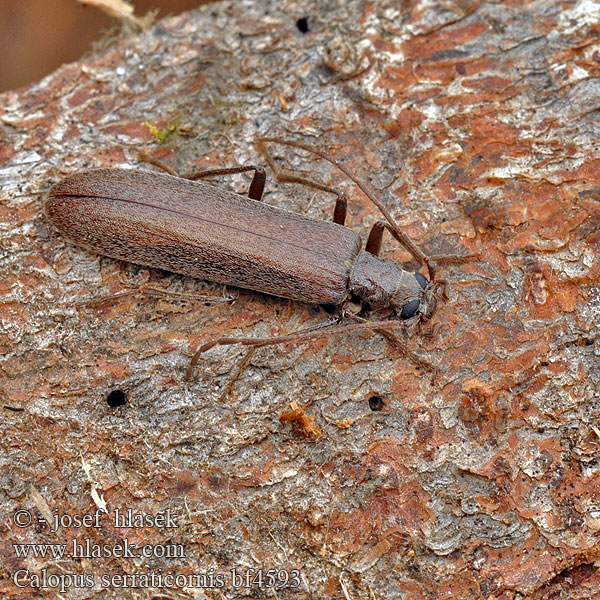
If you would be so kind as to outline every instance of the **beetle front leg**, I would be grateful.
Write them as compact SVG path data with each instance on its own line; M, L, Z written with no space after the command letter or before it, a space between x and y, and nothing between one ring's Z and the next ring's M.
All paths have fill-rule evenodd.
M298 344L321 338L355 332L375 331L379 333L387 332L391 329L406 327L405 323L395 320L359 322L348 325L340 325L337 318L336 320L290 334L275 337L259 338L236 337L232 338L226 337L218 338L201 345L194 353L186 372L185 380L190 381L194 369L202 354L214 347L238 344L246 346L257 347L290 343ZM416 359L420 363L427 366L423 361Z
M424 253L409 237L400 230L393 227L388 223L383 221L378 221L373 226L369 234L365 248L366 251L374 255L378 255L380 251L382 242L383 232L387 229L392 235L404 248L410 252L413 257L428 268L430 281L435 281L436 265L435 261Z
M259 142L260 146L264 148L264 142L270 142L298 148L314 154L326 160L336 167L351 179L381 212L388 222L384 226L388 229L395 239L401 243L413 256L423 264L427 266L431 281L435 280L436 265L432 259L423 253L420 249L400 228L395 222L387 208L376 198L373 192L369 187L338 160L315 148L302 143L276 138L262 138Z
M399 351L417 366L423 368L434 371L438 371L436 367L430 363L424 360L407 348L406 344L399 340L397 336L387 329L377 327L376 332L387 340L395 349ZM356 314L350 311L344 309L342 315L357 323L369 323L368 321ZM408 321L403 321L397 323L405 329L405 330L413 324ZM420 321L417 321L417 326L420 326Z
M385 228L386 223L382 221L378 221L373 225L371 229L366 243L365 250L366 251L376 256L378 256L381 248L383 232Z

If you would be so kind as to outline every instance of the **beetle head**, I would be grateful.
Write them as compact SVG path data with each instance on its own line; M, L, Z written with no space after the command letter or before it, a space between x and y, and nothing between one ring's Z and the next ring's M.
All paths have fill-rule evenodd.
M440 282L429 282L421 273L414 273L403 270L395 260L383 259L366 252L361 252L358 256L350 277L350 289L363 300L371 305L374 309L385 308L390 308L403 320L407 321L412 319L420 321L429 319L435 311Z
M430 319L436 309L438 284L435 282L429 282L422 274L417 272L413 275L417 284L410 287L413 297L407 300L406 288L406 284L390 296L390 305L396 313L403 320L413 319L423 321Z

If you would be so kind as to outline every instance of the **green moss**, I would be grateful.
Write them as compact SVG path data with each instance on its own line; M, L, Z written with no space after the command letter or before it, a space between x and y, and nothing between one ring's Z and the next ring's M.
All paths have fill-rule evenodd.
M168 122L161 130L160 128L146 120L145 124L157 144L163 144L175 136L179 136L184 132L179 119Z

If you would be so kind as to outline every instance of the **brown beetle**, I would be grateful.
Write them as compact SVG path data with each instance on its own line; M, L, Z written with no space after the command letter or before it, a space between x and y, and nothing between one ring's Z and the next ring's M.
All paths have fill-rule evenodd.
M279 181L295 182L335 194L337 198L333 222L319 221L267 205L261 201L265 183L265 173L262 167L250 166L203 171L187 178L144 171L113 168L77 172L52 187L45 202L45 212L50 222L70 241L106 256L199 278L314 304L342 305L352 293L374 309L389 308L408 325L429 319L435 310L437 296L444 296L445 281L437 280L435 263L418 248L397 226L389 213L364 184L343 165L319 150L300 143L265 137L258 143ZM363 252L358 234L344 226L347 202L342 193L330 187L288 172L278 172L266 147L266 142L288 145L311 152L329 161L353 180L386 217L372 227ZM216 345L240 344L256 346L306 340L345 332L368 329L387 330L402 323L397 320L380 320L335 327L307 330L285 336L269 338L221 338L205 344L196 351L186 375L188 379L201 353ZM385 229L428 269L429 281L421 274L404 271L396 261L377 257ZM210 176L255 171L248 198L195 180ZM343 311L342 315L362 321L357 315Z

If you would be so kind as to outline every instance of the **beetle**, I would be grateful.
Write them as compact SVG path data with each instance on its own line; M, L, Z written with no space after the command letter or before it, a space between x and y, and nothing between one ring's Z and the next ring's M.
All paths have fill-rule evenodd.
M389 329L401 324L410 325L431 319L439 296L445 298L445 281L436 279L436 264L397 225L387 210L367 187L341 163L318 149L299 142L272 138L261 138L257 144L280 182L294 182L335 194L337 198L332 221L320 221L265 204L262 199L266 178L264 168L254 165L201 171L187 178L178 177L172 170L152 159L146 159L171 173L162 174L141 170L109 168L76 172L52 186L45 201L44 210L49 222L71 242L112 258L313 304L343 305L352 294L374 309L389 309L401 320L366 321L344 309L336 322L345 316L356 322L349 325L300 331L286 336L266 338L220 338L204 344L195 353L186 374L188 380L201 354L216 345L240 344L257 346L307 340L356 330L375 329L390 339ZM363 251L359 235L345 226L347 200L339 190L287 171L278 171L266 146L268 142L303 149L328 161L347 175L380 210L386 219L373 224ZM403 270L396 261L378 257L385 229L427 268L429 277ZM199 181L207 176L255 171L247 197Z

